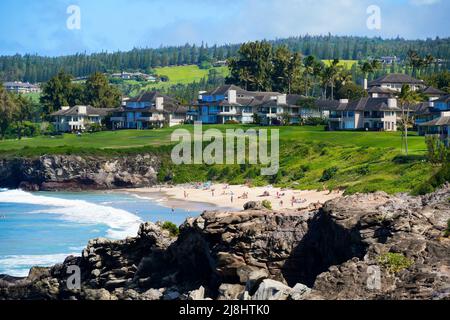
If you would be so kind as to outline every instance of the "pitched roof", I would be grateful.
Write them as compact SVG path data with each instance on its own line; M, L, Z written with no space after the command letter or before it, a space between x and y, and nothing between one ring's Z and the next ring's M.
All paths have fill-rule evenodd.
M432 95L446 95L447 93L439 89L435 88L431 86L429 86L423 90L422 93Z
M414 113L417 115L425 115L438 114L442 111L433 107L430 107L430 103L428 102L424 102L415 106Z
M388 74L375 80L369 83L369 86L379 86L383 84L389 83L402 84L424 84L423 80L419 80L405 74Z
M450 94L448 94L434 101L437 102L442 102L446 103L450 102Z
M233 85L223 85L205 93L202 94L205 95L224 95L230 90L236 90L237 92L237 94L245 94L248 92L243 89L237 86Z
M340 104L340 102L336 100L323 100L321 99L316 101L316 105L319 109L332 111L337 110Z
M389 88L384 88L376 86L372 86L374 87L369 88L368 93L372 93L389 94L395 94L396 92L396 91L388 89Z
M39 86L33 84L21 82L5 82L3 83L4 87L17 87L34 88L39 88Z
M50 115L53 116L71 116L80 115L79 112L79 108L82 107L86 107L86 115L89 116L106 116L112 113L118 109L112 108L95 108L91 106L75 106L65 110L60 110L55 112Z
M375 98L365 97L367 98L362 98L358 100L352 101L348 103L341 103L336 110L339 111L402 111L397 107L389 107L388 102L389 98Z
M430 121L419 125L422 126L441 126L450 125L450 117L441 117L436 119Z

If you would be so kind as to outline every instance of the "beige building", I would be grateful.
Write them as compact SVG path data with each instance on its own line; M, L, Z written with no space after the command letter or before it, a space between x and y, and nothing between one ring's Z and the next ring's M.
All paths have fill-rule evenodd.
M102 125L104 122L106 117L111 114L116 109L96 108L89 106L76 106L72 107L64 106L60 110L51 114L54 120L53 124L58 132L70 132L83 131L87 129L89 125L93 124Z
M364 98L354 101L340 100L338 104L330 105L329 110L329 130L361 130L384 131L397 131L397 122L400 115L401 111L397 104L397 99L393 98Z

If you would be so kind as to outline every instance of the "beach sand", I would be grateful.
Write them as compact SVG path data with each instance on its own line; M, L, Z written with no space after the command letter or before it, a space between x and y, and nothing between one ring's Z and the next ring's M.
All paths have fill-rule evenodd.
M119 192L127 192L142 197L147 197L158 202L162 205L167 207L197 210L225 209L226 210L243 210L244 204L250 201L261 201L266 200L270 201L274 210L285 209L294 209L305 208L314 203L324 203L329 200L342 196L342 192L338 191L329 192L290 190L275 188L270 186L264 187L251 187L240 185L212 184L213 185L190 185L164 186L148 188L142 188L119 190ZM244 193L247 193L247 198L243 198Z

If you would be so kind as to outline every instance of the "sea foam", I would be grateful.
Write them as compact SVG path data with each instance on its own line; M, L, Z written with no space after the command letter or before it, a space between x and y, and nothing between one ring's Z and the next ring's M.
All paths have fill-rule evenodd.
M32 213L43 213L60 215L63 220L80 224L95 225L101 224L105 225L109 228L107 232L107 237L114 239L122 239L131 236L135 236L142 221L139 217L124 210L118 209L111 207L92 203L82 200L70 200L53 197L37 195L20 190L7 190L0 193L0 203L12 203L38 205L48 207L44 210L37 210Z
M80 256L80 253L71 253L67 254L59 254L37 255L20 255L0 256L0 270L2 270L2 273L12 276L19 277L24 277L28 275L31 266L48 267L54 265L58 263L62 263L68 256Z

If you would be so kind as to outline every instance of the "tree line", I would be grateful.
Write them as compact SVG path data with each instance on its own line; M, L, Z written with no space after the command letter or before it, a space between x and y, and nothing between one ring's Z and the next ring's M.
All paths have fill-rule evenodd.
M367 95L362 85L372 79L384 74L397 72L411 74L418 77L433 79L437 88L448 91L449 87L447 78L448 74L447 70L442 71L441 65L436 58L429 54L421 56L419 52L412 50L408 51L405 65L401 68L394 64L388 66L383 64L377 59L362 60L348 68L338 58L326 62L311 55L305 57L298 52L290 50L288 46L274 46L271 42L261 41L244 43L234 57L229 59L230 76L225 81L230 84L235 84L251 91L275 91L289 94L294 93L306 96L334 99L344 98L351 99L356 99Z
M203 44L199 46L187 44L183 46L162 47L155 49L145 48L141 49L137 48L127 52L116 52L112 53L104 52L92 54L80 53L73 55L58 57L46 57L35 55L0 56L0 80L7 81L21 80L34 83L47 81L60 71L64 69L75 77L82 77L97 72L141 71L146 72L156 67L172 66L190 64L202 65L206 63L228 59L236 56L242 44L228 44L220 46ZM318 59L331 59L358 60L375 59L385 56L396 56L403 60L407 58L409 50L413 50L422 56L429 54L443 60L444 68L449 70L450 52L450 38L419 40L406 40L401 38L391 39L339 36L306 36L297 37L268 41L273 47L287 47L290 51L307 56L314 56Z
M59 110L62 106L89 105L98 108L115 108L121 105L122 92L115 86L110 84L108 78L102 73L96 72L89 76L85 82L73 82L73 76L61 70L59 73L43 85L40 100L43 107L44 118L48 118L51 113Z

